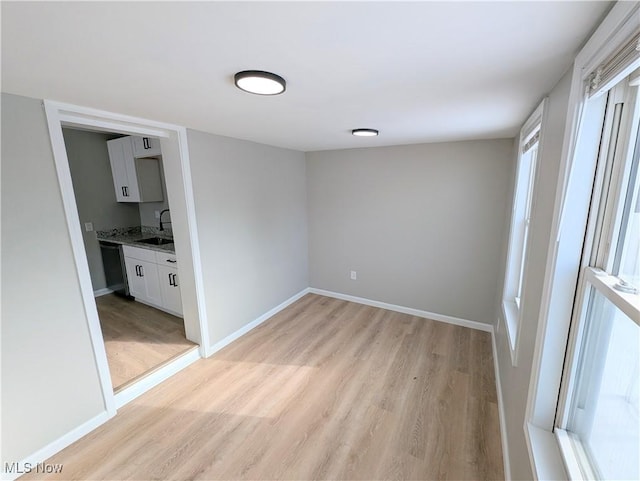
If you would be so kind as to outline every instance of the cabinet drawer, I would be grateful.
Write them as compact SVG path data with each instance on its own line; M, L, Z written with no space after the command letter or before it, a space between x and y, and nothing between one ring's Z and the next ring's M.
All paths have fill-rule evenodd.
M133 258L154 263L156 263L156 252L152 250L148 249L135 247L126 245L123 245L123 252L125 257Z
M176 255L171 253L155 252L156 256L156 261L158 265L164 265L172 267L177 267L177 260Z

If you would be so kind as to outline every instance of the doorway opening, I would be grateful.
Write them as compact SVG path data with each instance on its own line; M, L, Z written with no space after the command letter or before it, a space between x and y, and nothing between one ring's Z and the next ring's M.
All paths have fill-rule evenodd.
M56 167L94 352L107 413L115 415L116 409L201 357L207 357L209 347L196 221L185 128L56 102L44 101ZM90 144L95 152L86 151Z
M195 348L197 344L186 338L182 314L182 304L176 254L160 144L158 139L63 127L63 133L84 245L113 387L116 394L174 359Z

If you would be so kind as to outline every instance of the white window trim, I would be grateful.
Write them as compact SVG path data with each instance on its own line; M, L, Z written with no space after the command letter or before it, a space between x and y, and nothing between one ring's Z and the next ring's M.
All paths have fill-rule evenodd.
M516 225L515 212L519 193L518 188L519 179L521 174L523 151L525 145L536 131L541 130L537 156L539 160L543 150L543 138L542 131L545 121L548 99L544 98L521 128L519 139L516 168L510 216L510 224L507 255L502 296L502 316L505 326L510 351L512 366L517 366L519 347L519 335L522 312L520 308L523 304L526 290L526 281L528 266L528 245L530 236L526 237L523 249L524 255L515 255L514 250L515 246L513 241L516 231ZM522 291L521 298L515 298L512 294L514 289L513 284L520 282L520 278L515 279L513 274L515 263L521 264ZM538 161L536 160L533 167L533 181L529 190L534 191L537 183L538 171ZM535 196L532 195L528 208L531 216L535 206Z
M585 472L589 465L586 461L586 457L583 451L578 447L574 446L574 442L568 432L562 429L555 429L554 434L559 446L564 466L568 475L568 479L575 480L592 479L596 479L595 474L589 470Z
M625 84L609 91L608 105L624 103L626 112L620 119L620 126L617 130L623 137L618 139L607 137L602 145L595 174L596 202L592 201L584 251L577 292L563 373L564 381L561 385L555 422L555 432L564 462L571 479L598 479L580 442L571 434L565 431L573 402L578 374L578 360L582 349L581 340L586 326L585 317L591 293L596 292L634 322L639 325L640 297L636 294L625 293L613 288L621 279L607 273L612 270L619 233L618 229L625 203L631 164L636 144L635 137L631 143L627 135L636 135L640 118L639 99ZM604 132L612 132L613 115L605 118ZM615 152L616 160L610 156ZM579 470L574 469L577 463Z
M597 268L586 267L583 272L584 276L579 295L579 311L576 316L582 320L586 310L592 289L608 300L618 309L636 324L640 324L637 313L640 308L640 298L636 295L622 292L614 288L620 279ZM582 446L567 430L556 427L554 433L567 474L570 480L597 479L599 478L591 468L591 464ZM578 352L577 345L578 338L582 338L585 323L581 320L579 328L572 337L569 349L577 349L565 370L569 376L569 380L563 387L560 396L560 406L557 416L557 425L566 425L570 411L569 406L572 402L576 380Z
M614 52L616 48L637 29L640 12L640 4L636 2L617 2L578 55L574 64L562 154L545 275L541 308L534 351L526 413L523 427L533 473L536 479L561 479L573 474L562 458L559 444L553 432L556 402L559 392L572 303L568 306L560 299L568 294L572 297L577 283L577 273L566 275L571 268L563 257L563 267L559 266L558 257L574 242L576 234L568 227L573 216L585 216L584 224L586 228L586 212L580 212L589 206L564 205L569 194L579 192L583 187L584 167L574 163L580 122L585 105L584 86L587 76L599 62ZM579 255L574 253L579 259L569 259L576 265L580 263ZM578 234L584 241L584 231Z

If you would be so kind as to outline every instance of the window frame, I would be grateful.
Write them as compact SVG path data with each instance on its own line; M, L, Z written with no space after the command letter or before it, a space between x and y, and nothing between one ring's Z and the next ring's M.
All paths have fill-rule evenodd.
M569 479L599 479L598 475L589 461L589 457L580 443L571 435L569 430L565 428L569 421L571 405L574 401L576 383L578 376L578 363L583 346L578 341L583 338L584 331L587 327L586 318L588 313L591 294L595 291L638 325L637 314L640 304L636 295L621 292L614 287L620 279L599 269L587 266L584 270L584 277L581 285L578 306L575 336L572 336L569 358L566 367L567 378L561 389L556 426L554 432Z
M584 347L581 343L587 323L586 318L591 291L595 290L636 323L640 304L637 295L620 292L613 287L620 279L611 271L617 255L620 226L628 192L629 176L634 160L640 118L640 95L637 87L633 88L625 84L619 84L608 92L608 105L603 122L603 140L598 157L594 181L594 197L588 220L574 308L574 313L572 317L558 402L554 431L570 479L598 479L596 473L579 442L572 438L567 428L578 375L580 354ZM616 116L616 103L623 105L620 117Z
M539 158L543 149L543 129L548 98L544 98L524 124L520 131L514 180L506 263L501 302L502 316L507 334L512 364L515 368L517 364L519 349L519 336L522 313L521 308L526 290L525 282L528 265L528 258L531 227L530 222L535 206L535 188L537 184ZM523 172L524 156L528 154L532 155L531 164L527 172ZM537 134L539 138L530 148L525 151L525 147L531 138ZM517 215L520 205L523 215ZM522 178L528 172L527 179ZM521 229L519 223L524 223Z
M593 165L583 154L584 147L577 140L594 130L594 126L584 122L586 103L585 83L590 73L630 37L638 29L639 2L619 2L614 5L578 54L573 65L560 164L542 292L523 428L532 471L536 479L565 479L568 471L560 454L560 446L553 432L572 309L575 295L590 201L592 193ZM579 154L581 161L575 161Z

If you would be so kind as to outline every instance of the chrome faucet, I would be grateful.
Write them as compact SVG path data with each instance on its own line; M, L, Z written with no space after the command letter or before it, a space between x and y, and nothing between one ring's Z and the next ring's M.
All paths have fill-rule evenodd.
M165 209L160 212L159 221L159 230L162 231L164 230L164 224L169 223L171 223L171 221L167 221L163 222L162 220L162 216L165 212L169 212L170 211L169 209Z

